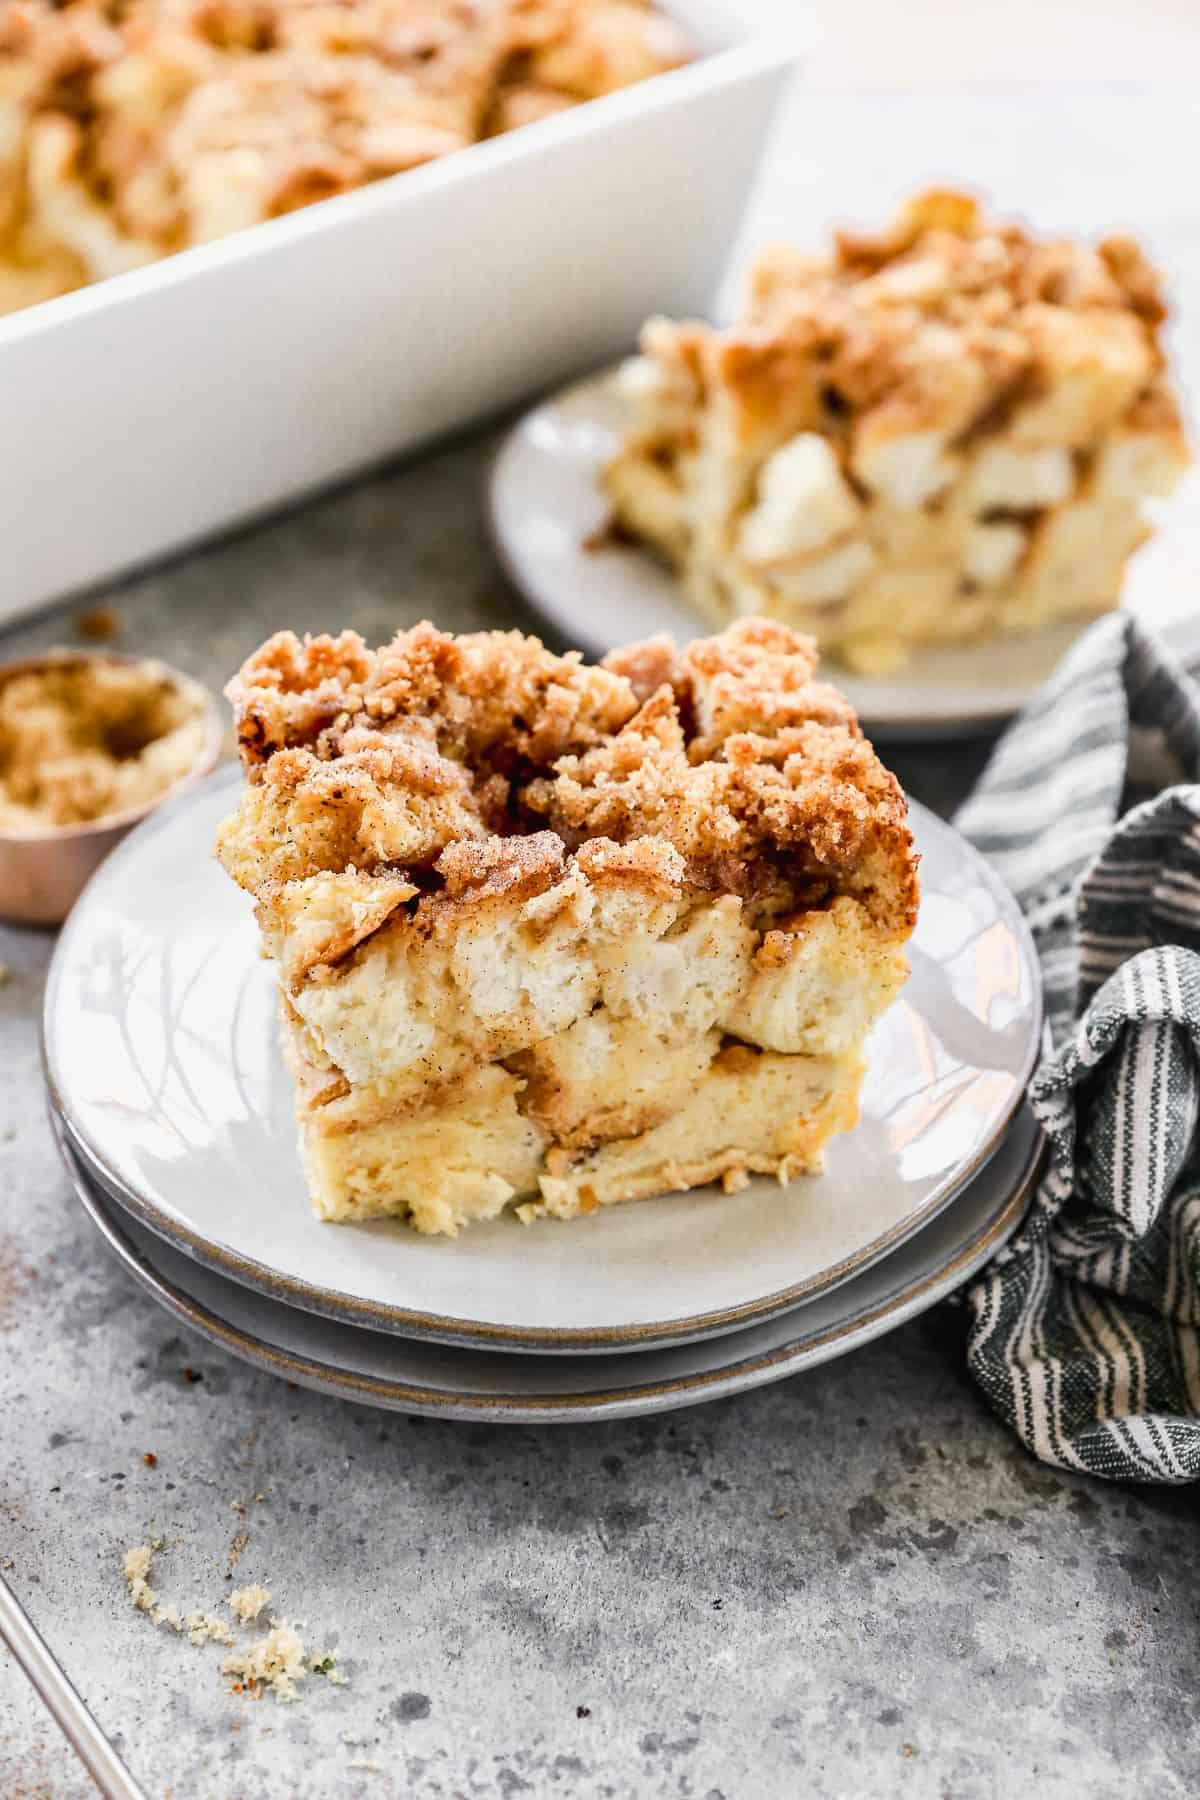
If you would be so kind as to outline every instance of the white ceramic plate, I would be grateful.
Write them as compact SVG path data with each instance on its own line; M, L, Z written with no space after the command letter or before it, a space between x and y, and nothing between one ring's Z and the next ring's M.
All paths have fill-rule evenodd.
M93 1174L122 1205L195 1258L269 1295L353 1323L454 1342L565 1352L682 1341L777 1313L860 1271L932 1218L995 1149L1025 1089L1037 1049L1040 1005L1035 955L1016 905L978 856L945 824L914 808L925 889L907 989L873 1036L860 1126L831 1147L826 1173L785 1186L763 1179L733 1197L712 1188L599 1211L587 1219L522 1226L510 1215L473 1228L457 1241L420 1237L396 1221L325 1225L311 1215L296 1144L291 1085L277 1050L273 970L261 959L250 904L212 859L213 833L236 799L238 775L230 770L150 819L102 866L68 920L52 963L45 1004L45 1055L52 1102Z
M513 581L561 637L597 658L632 640L665 631L681 643L714 629L688 606L669 568L648 552L603 541L609 508L597 485L598 470L616 449L625 409L609 372L567 387L526 414L506 438L493 465L489 497L490 526L497 551ZM908 667L888 678L864 678L837 671L835 678L872 734L892 741L990 729L1020 709L1051 673L1085 626L1079 624L977 645L954 646L925 652ZM1200 477L1194 473L1162 512L1160 534L1133 559L1124 602L1162 635L1186 664L1200 657Z
M794 1312L738 1332L679 1347L629 1354L547 1357L457 1349L342 1324L268 1299L201 1266L138 1224L97 1190L64 1144L65 1160L79 1198L119 1261L174 1317L223 1350L291 1381L348 1399L402 1411L492 1422L537 1422L593 1420L664 1411L752 1389L836 1357L895 1328L963 1285L1007 1240L1020 1222L1036 1179L1042 1140L1027 1110L1022 1109L995 1158L933 1222L877 1266Z

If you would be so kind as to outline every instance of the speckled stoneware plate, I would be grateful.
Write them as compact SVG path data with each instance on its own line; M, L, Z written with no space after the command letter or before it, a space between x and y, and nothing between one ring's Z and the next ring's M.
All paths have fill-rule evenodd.
M68 920L52 963L45 1003L45 1057L52 1102L90 1170L122 1207L196 1259L272 1297L355 1324L453 1342L562 1353L677 1342L735 1328L793 1307L863 1270L930 1220L994 1152L1024 1092L1038 1046L1039 990L1034 951L1015 903L979 857L944 823L914 807L914 826L924 860L921 919L911 948L912 979L871 1040L860 1126L831 1146L826 1173L781 1186L762 1179L732 1197L710 1188L524 1227L511 1214L467 1230L459 1240L420 1237L397 1221L321 1224L309 1207L296 1143L291 1084L277 1048L274 972L260 957L251 906L211 856L215 827L235 801L239 776L230 770L149 821L104 864Z
M1022 1108L995 1158L939 1216L883 1262L799 1309L740 1331L684 1346L601 1356L547 1357L455 1348L350 1326L282 1304L226 1279L192 1260L141 1226L96 1187L66 1145L63 1153L77 1194L113 1253L138 1282L180 1322L231 1354L291 1381L331 1394L390 1409L469 1420L517 1423L594 1420L670 1410L754 1388L835 1358L901 1325L959 1287L1001 1247L1017 1228L1032 1192L1041 1156L1041 1137L1027 1110Z
M631 640L665 631L681 643L714 628L688 606L673 575L661 561L640 549L604 541L609 508L597 485L598 471L616 449L625 411L611 372L572 385L527 413L504 440L493 466L489 495L490 526L497 550L511 578L559 635L596 658ZM1019 710L1051 673L1085 626L1081 624L987 643L928 650L895 676L869 679L836 671L836 679L873 735L895 741L987 731ZM1162 530L1132 561L1124 603L1160 632L1187 665L1200 659L1200 473L1190 477L1170 503L1159 506Z

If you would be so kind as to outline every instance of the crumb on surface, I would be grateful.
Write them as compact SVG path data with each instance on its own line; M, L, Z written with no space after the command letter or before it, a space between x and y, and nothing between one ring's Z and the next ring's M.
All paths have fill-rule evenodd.
M278 1701L288 1702L297 1698L297 1684L311 1673L324 1675L333 1686L348 1685L337 1665L337 1651L308 1652L297 1625L272 1617L266 1634L239 1648L233 1627L225 1620L201 1608L183 1614L175 1604L162 1605L149 1579L155 1553L163 1547L163 1539L154 1538L126 1550L123 1560L123 1574L132 1604L155 1624L185 1636L196 1649L216 1643L230 1652L221 1665L223 1674L234 1677L233 1689L258 1698L270 1690ZM252 1584L235 1591L226 1602L240 1625L255 1624L272 1597L265 1587Z
M209 1642L217 1642L230 1647L236 1643L230 1628L226 1622L212 1614L199 1610L187 1614L186 1623L189 1640L194 1646L199 1647Z
M87 642L109 642L119 635L123 626L122 616L116 607L100 605L87 609L76 617L75 624L77 634Z
M153 1553L149 1544L129 1548L124 1556L123 1569L131 1600L138 1609L150 1613L156 1604L158 1595L148 1582Z
M294 1627L285 1621L273 1619L265 1637L225 1658L222 1664L222 1673L238 1678L251 1691L269 1689L278 1701L289 1702L298 1697L296 1684L307 1677L309 1666L303 1641Z
M248 1623L256 1619L270 1602L271 1596L270 1591L260 1585L250 1584L236 1590L229 1596L228 1605L241 1622Z

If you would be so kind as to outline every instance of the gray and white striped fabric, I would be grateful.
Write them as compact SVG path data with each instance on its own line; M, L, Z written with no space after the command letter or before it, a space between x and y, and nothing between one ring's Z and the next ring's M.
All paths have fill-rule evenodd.
M1115 615L1091 628L1044 691L1007 732L957 823L1015 891L1036 939L1044 977L1049 1043L1030 1090L1030 1102L1050 1141L1047 1168L1023 1230L970 1290L969 1366L995 1408L1042 1460L1109 1478L1178 1483L1200 1476L1200 788L1200 693L1169 655L1126 616ZM1159 764L1155 789L1139 788L1137 762L1148 753Z

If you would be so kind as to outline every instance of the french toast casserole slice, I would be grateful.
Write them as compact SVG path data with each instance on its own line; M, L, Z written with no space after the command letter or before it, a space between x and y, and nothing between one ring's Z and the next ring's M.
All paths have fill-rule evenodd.
M889 673L923 646L972 641L1102 612L1117 603L1127 560L1150 533L1144 502L1170 493L1190 460L1177 400L1168 378L1159 331L1165 313L1158 276L1130 237L1111 236L1096 245L1034 238L1022 225L995 221L968 195L937 190L916 197L884 233L840 233L826 255L771 248L754 265L743 314L730 328L656 318L643 329L642 353L622 370L629 426L602 479L620 530L657 550L680 570L688 599L717 624L742 615L772 616L814 635L822 649L861 673Z
M652 639L591 666L515 632L451 636L422 623L374 652L354 633L303 640L281 632L249 659L229 688L247 780L239 806L219 831L218 854L229 875L254 896L263 945L279 971L285 1053L294 1076L309 1187L319 1216L339 1220L398 1215L423 1232L452 1234L513 1204L522 1218L562 1216L719 1180L732 1191L758 1171L786 1178L818 1167L826 1140L855 1123L866 1035L902 986L917 903L916 863L903 795L838 693L815 679L815 647L780 623L746 620L683 649Z

